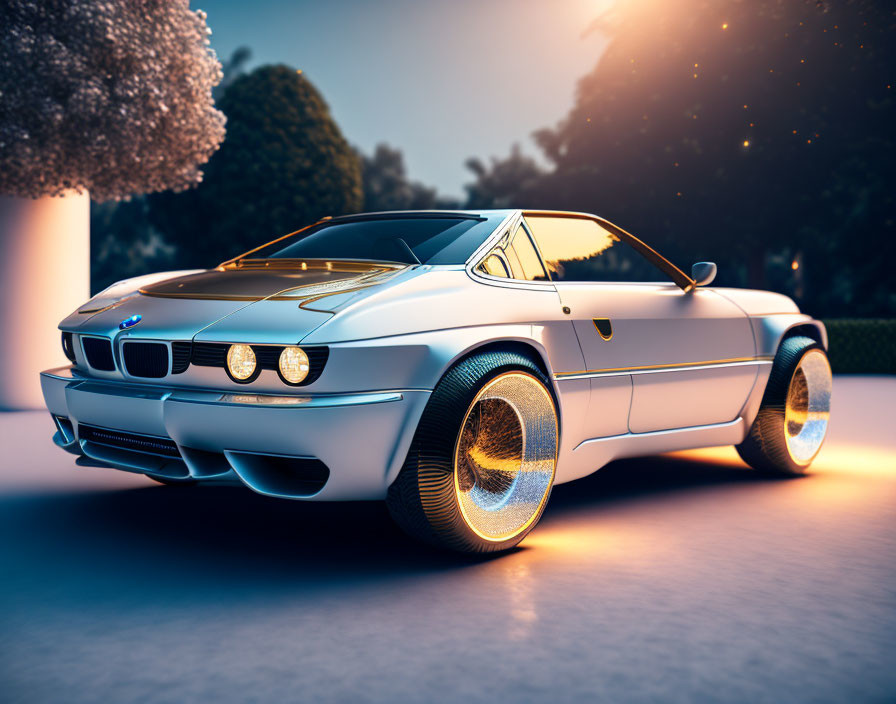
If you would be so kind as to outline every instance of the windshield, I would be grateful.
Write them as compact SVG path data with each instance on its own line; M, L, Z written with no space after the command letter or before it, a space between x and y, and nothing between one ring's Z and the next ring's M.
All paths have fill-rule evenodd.
M386 261L410 264L440 263L463 264L493 229L483 218L463 215L445 216L395 217L351 220L340 220L325 222L269 244L244 255L243 259L337 259Z

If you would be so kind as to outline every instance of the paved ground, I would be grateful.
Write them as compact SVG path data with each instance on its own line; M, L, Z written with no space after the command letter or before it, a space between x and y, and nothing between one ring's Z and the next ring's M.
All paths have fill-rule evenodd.
M557 488L539 529L512 555L481 562L444 558L410 545L392 526L381 504L317 505L268 500L233 488L172 489L111 470L76 469L68 456L50 446L50 420L43 414L0 414L0 699L5 702L438 702L532 701L563 702L896 702L896 378L837 378L831 436L810 476L782 482L757 478L726 449L615 463L588 479Z

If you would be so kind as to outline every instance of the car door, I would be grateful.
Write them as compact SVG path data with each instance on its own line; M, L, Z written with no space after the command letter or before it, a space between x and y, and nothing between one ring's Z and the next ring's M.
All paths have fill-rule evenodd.
M609 378L595 382L567 373L577 369L582 360L572 321L562 314L558 296L558 320L541 321L535 327L541 329L535 335L543 340L556 372L561 405L571 412L564 422L562 437L564 445L568 442L570 450L586 439L616 435L626 432L631 396L631 384L628 377ZM555 290L529 234L521 222L515 222L476 267L476 272L489 278L514 280L520 284L535 283ZM597 383L602 385L601 412L591 412L589 405L593 395L591 386Z
M683 289L667 277L669 262L664 272L642 252L650 249L635 239L640 251L608 223L586 216L526 213L526 220L562 302L570 311L587 367L581 374L592 379L592 409L599 414L601 395L611 379L625 378L631 386L631 402L626 431L634 434L730 422L736 419L757 377L755 347L749 319L736 305L709 289Z

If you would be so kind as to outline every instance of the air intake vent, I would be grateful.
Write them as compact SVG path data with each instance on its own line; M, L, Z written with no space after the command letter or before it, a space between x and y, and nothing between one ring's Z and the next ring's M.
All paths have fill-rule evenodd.
M199 366L224 367L226 364L226 356L229 345L225 344L194 342L192 352L192 364Z
M135 342L125 341L122 346L122 355L126 370L131 376L149 378L160 378L168 375L168 366L169 356L167 344L159 342Z
M267 455L233 451L225 451L225 455L236 473L252 490L263 494L291 498L310 497L322 490L329 477L329 468L317 458L294 457Z
M92 368L101 371L115 371L115 366L112 351L111 341L106 338L83 336L81 338L82 348L88 363Z
M179 459L180 455L176 445L170 438L129 433L111 429L107 429L89 425L78 424L78 436L80 440L91 442L107 446Z
M277 369L279 364L279 359L283 349L281 346L252 346L253 350L256 356L257 362L262 369Z

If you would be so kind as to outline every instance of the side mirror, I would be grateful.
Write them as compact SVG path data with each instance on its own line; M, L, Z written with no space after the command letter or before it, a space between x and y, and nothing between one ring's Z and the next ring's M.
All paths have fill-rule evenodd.
M704 286L709 284L715 279L717 272L717 265L712 262L698 262L692 265L691 276L695 281L696 286Z

